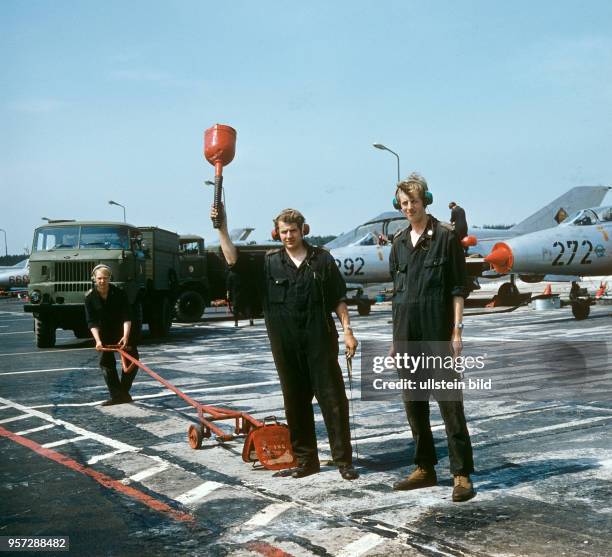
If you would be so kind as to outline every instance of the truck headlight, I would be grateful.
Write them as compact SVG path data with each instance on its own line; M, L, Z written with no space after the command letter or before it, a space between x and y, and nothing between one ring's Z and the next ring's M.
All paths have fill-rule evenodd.
M30 296L31 303L40 303L41 299L41 292L37 290L33 290Z

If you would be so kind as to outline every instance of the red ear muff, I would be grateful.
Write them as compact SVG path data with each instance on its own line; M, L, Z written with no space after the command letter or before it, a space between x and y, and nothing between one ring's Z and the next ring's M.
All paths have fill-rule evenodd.
M302 228L302 233L304 237L310 233L310 227L308 223L304 223L303 227Z
M273 228L271 232L271 239L275 241L280 240L278 230L275 228Z

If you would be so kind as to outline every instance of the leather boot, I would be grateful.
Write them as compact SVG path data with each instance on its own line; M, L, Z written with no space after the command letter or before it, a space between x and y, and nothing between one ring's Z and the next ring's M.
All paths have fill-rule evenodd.
M434 467L422 467L417 465L416 469L407 477L393 484L393 490L411 490L435 486L437 485L437 477Z
M452 494L452 500L455 502L463 502L473 498L476 494L469 476L455 475L454 478L454 486Z

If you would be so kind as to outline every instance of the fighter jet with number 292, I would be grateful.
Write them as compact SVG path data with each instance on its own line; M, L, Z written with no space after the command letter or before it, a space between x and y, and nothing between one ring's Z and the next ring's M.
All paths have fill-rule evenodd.
M603 276L612 274L612 206L604 206L580 211L553 228L519 236L495 244L490 254L484 258L500 274L512 273L540 275L548 275Z

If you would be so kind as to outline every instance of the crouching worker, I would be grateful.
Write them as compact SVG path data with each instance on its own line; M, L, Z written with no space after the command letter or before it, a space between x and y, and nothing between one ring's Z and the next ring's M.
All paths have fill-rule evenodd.
M347 356L352 357L358 344L350 327L348 308L345 303L346 285L331 255L324 249L310 245L304 240L305 220L301 213L292 209L285 209L274 220L275 231L284 247L267 252L263 269L257 281L261 289L266 326L276 367L280 380L293 451L298 461L298 467L279 472L278 475L299 478L320 472L312 401L314 396L318 402L326 425L334 463L345 480L353 480L359 476L352 464L348 403L341 371L338 361L338 334L330 312L335 311L342 323ZM231 271L240 275L249 271L245 256L239 254L228 234L227 221L224 217L219 233L222 250ZM216 218L218 214L213 206L211 217Z
M104 345L118 345L123 348L127 348L127 353L138 360L138 354L135 335L132 333L130 307L126 294L123 290L110 283L111 277L111 270L108 266L100 264L93 269L92 276L94 287L88 291L85 297L85 306L87 323L96 343L96 350L101 351ZM101 405L106 406L132 402L129 392L138 367L132 365L133 371L126 373L122 371L121 379L118 377L114 352L101 352L99 364L111 397Z

